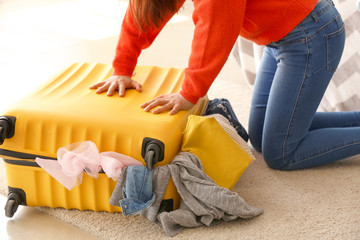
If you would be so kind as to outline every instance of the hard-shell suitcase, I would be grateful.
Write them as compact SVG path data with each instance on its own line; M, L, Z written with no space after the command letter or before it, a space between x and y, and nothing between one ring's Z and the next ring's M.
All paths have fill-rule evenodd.
M148 166L169 164L171 160L180 150L183 131L186 125L188 116L192 114L200 115L206 107L207 97L202 98L190 111L182 111L175 115L171 116L167 113L153 114L145 112L139 105L159 95L179 91L184 77L184 69L164 68L149 66L137 66L133 78L144 86L142 94L132 89L127 90L125 97L121 98L116 95L109 97L104 94L95 94L95 90L90 90L89 86L110 77L112 73L111 65L101 64L75 63L49 81L37 91L31 94L9 108L0 118L0 155L5 161L7 180L9 191L8 199L5 208L7 217L11 217L17 209L18 205L58 207L73 209L114 212L122 211L119 207L112 206L108 202L116 183L102 172L97 179L84 175L81 184L69 191L34 162L35 157L56 159L57 150L61 147L77 142L89 140L96 144L100 152L109 151L119 152L144 162ZM164 208L178 208L180 200L174 184L170 180L164 199Z

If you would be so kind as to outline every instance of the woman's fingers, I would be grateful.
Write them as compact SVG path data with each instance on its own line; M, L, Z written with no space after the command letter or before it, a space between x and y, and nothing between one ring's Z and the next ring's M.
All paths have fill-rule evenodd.
M139 83L135 81L132 81L131 83L131 87L135 89L139 92L143 91L142 90L142 85Z
M116 82L112 82L114 83L111 83L107 91L107 96L112 96L117 89L118 88L118 84Z
M152 111L152 113L156 114L168 111L170 115L173 115L177 113L182 110L187 110L191 108L194 104L188 101L184 98L178 93L172 93L174 94L170 94L162 95L151 100L141 105L140 107L144 108L144 111L148 112L157 107L160 107Z
M167 102L160 99L154 99L146 103L141 106L142 107L144 108L144 111L148 112L155 108L159 106L163 106L163 105L167 104Z
M119 95L120 97L124 97L125 95L126 89L130 89L131 88L135 89L139 92L143 91L142 90L142 85L137 82L133 80L129 81L121 80L118 83L119 87L118 85Z
M169 114L172 115L174 114L171 114L170 113L171 112L174 110L174 107L169 103L164 105L163 106L158 108L151 112L155 114L156 114L168 111L170 111L169 113Z
M97 94L99 94L107 91L109 87L110 83L106 82L103 82L102 86L99 87L96 91Z
M183 110L178 106L174 106L169 113L169 115L173 115L177 113L181 110Z
M145 109L145 108L150 104L155 100L151 100L151 101L146 102L140 105L140 107Z
M126 86L123 84L119 84L119 90L118 88L119 92L119 96L121 97L124 97L125 96Z
M128 76L115 75L103 81L90 86L90 89L97 89L96 93L99 94L107 91L107 96L112 96L118 89L119 93L120 98L121 97L125 96L126 89L134 88L135 89L139 92L143 91L142 90L142 85L137 82L133 80Z
M102 86L107 82L103 81L98 83L92 85L91 87L90 85L90 89L96 89Z

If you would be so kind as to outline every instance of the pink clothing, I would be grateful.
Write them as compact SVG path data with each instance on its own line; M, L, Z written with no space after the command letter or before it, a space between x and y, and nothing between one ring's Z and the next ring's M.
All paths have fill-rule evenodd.
M40 167L41 167L69 190L80 184L82 180L82 175L84 171L90 176L96 178L98 177L98 173L103 169L107 176L115 181L120 175L123 168L130 165L138 165L143 166L143 163L126 155L114 152L107 152L99 153L99 152L94 142L88 141L76 143L60 148L57 152L58 160L54 160L37 158L35 160Z

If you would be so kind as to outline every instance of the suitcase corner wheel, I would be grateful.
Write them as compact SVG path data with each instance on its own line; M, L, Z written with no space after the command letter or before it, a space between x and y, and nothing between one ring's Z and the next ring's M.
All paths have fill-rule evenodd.
M12 188L9 187L9 192L6 204L5 205L5 216L11 219L17 210L19 205L26 205L25 194L24 190Z
M15 123L16 119L15 117L3 116L1 116L0 119L0 144L1 146L4 142L6 138L10 138L14 136Z

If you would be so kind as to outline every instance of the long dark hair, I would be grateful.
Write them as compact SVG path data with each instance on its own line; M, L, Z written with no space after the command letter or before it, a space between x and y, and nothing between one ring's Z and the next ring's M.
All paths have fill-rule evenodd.
M136 24L139 26L140 30L145 31L150 27L154 26L158 28L162 21L164 21L169 14L173 14L177 11L177 7L179 0L130 0L130 7L132 15Z

